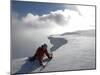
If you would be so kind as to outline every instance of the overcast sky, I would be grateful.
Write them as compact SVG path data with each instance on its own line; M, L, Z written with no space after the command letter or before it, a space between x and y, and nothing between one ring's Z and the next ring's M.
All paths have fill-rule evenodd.
M21 23L22 27L24 26L25 27L31 27L36 29L41 28L55 28L55 30L59 31L59 28L63 30L72 31L73 28L73 32L75 30L81 29L79 30L84 29L90 29L94 27L95 25L95 8L92 6L88 6L72 5L62 4L58 3L60 4L54 3L46 3L34 2L30 2L16 1L12 1L11 7L12 15L12 20L13 18L14 22L17 22L16 21ZM12 24L16 24L17 23L14 23ZM61 26L63 27L58 27ZM65 28L67 29L62 29Z

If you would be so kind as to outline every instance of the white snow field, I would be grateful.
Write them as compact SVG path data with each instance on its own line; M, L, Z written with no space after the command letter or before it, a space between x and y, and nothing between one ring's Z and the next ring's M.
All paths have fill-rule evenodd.
M45 72L58 71L62 71L83 70L95 69L96 68L95 53L95 30L87 30L83 31L80 31L71 33L67 33L56 35L52 35L48 37L48 39L52 45L51 51L53 52L53 58L48 64L41 72ZM26 62L27 58L28 57L23 58L12 60L12 64L10 65L12 65L11 69L12 74L15 73L20 73L18 74L27 73L31 73L40 72L40 68L41 68L38 63L37 61L33 61L35 62L33 63L27 61Z

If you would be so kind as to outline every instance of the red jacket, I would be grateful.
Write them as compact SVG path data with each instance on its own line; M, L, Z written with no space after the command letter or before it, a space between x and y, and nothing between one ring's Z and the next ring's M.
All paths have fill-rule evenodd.
M36 58L40 60L42 60L45 54L48 58L50 58L49 54L46 48L43 48L39 47L36 52Z

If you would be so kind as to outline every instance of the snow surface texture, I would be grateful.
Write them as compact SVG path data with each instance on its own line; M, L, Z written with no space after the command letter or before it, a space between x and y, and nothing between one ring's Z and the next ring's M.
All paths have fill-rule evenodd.
M48 64L41 72L45 72L58 71L63 71L67 70L65 71L74 70L82 70L95 69L96 67L95 62L96 64L95 59L95 30L87 30L83 31L79 31L71 33L67 33L56 35L52 35L47 38L51 41L50 42L53 46L50 48L53 53L53 58ZM27 57L19 59L17 59L13 60L11 66L12 64L11 71L12 69L12 74L15 73L31 73L40 72L40 68L41 68L38 63L38 61L36 61L33 63L26 61L27 59Z

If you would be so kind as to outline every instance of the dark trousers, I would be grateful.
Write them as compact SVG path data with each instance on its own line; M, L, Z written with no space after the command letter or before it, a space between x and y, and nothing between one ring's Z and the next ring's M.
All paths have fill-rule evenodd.
M40 65L42 65L42 59L40 59L35 55L37 54L33 55L35 56L29 57L29 61L34 62L34 60L38 60Z

